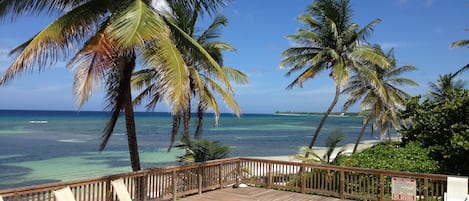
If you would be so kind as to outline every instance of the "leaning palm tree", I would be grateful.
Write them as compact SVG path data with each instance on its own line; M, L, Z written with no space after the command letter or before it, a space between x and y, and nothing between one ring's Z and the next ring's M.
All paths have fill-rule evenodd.
M412 80L407 78L399 77L402 74L411 71L416 70L416 66L407 65L398 67L394 53L394 49L391 49L385 54L391 65L391 67L386 69L376 65L368 64L367 67L376 74L376 76L380 82L378 86L384 89L384 93L378 93L377 86L375 83L369 82L368 76L358 73L351 77L347 86L343 89L342 93L348 93L349 95L347 100L344 105L343 110L345 111L351 106L360 100L361 100L361 107L365 115L363 125L355 144L353 151L355 153L362 136L369 122L374 121L373 127L380 130L381 136L383 136L388 133L390 125L397 129L399 128L397 113L397 109L403 107L405 99L411 96L410 95L397 87L406 85L413 86L418 86L418 84ZM382 49L378 46L374 47L382 53Z
M103 132L103 140L99 150L104 149L113 132L120 112L124 111L127 131L129 151L133 171L141 170L139 159L130 83L131 75L135 67L137 57L142 58L144 65L153 66L154 62L165 65L158 65L159 68L165 68L165 88L172 89L165 97L172 102L173 111L179 111L186 105L187 84L187 75L180 72L187 72L181 57L174 53L176 49L174 43L170 40L172 24L164 21L159 12L152 7L152 1L148 0L122 1L101 1L93 0L71 1L25 0L23 1L0 1L0 22L8 18L12 19L25 14L57 13L59 17L30 39L12 51L17 57L0 79L0 85L4 85L18 74L33 68L43 69L54 64L59 60L65 60L75 55L67 65L71 68L76 69L75 80L73 85L74 93L77 97L77 104L79 108L87 101L98 81L105 81L107 98L106 96L107 107L111 112L111 117ZM225 4L220 0L203 0L201 10L211 12ZM192 42L194 49L207 53L189 37L184 38ZM195 1L184 1L184 6L191 7ZM219 65L212 59L211 64ZM144 54L150 51L157 54ZM169 5L175 1L169 0Z
M363 43L366 38L372 31L373 26L381 21L376 19L360 30L358 24L351 23L351 10L348 0L317 0L308 9L308 15L302 15L297 19L305 24L308 29L299 29L296 34L288 36L296 42L298 46L290 48L283 52L284 57L280 65L281 69L288 65L290 68L286 75L289 76L295 72L303 70L286 88L290 89L297 85L301 87L305 80L315 78L321 71L330 70L329 76L335 81L336 87L334 99L321 120L314 134L309 147L313 147L320 132L328 116L335 106L337 102L342 88L347 82L351 73L355 71L365 74L366 70L365 66L361 64L366 62L384 67L388 67L389 63L385 57L373 48ZM375 77L371 74L369 79L377 82Z
M240 109L237 103L232 96L233 92L230 88L227 88L222 85L228 86L232 85L228 81L234 81L238 83L246 83L247 79L246 75L235 69L223 66L223 56L222 51L230 51L235 50L230 44L215 40L221 36L217 31L221 26L227 26L227 19L219 14L202 34L198 36L195 27L198 17L198 12L189 10L183 6L174 4L172 8L173 14L166 16L168 21L172 21L180 29L192 37L219 63L222 67L222 71L218 71L212 67L205 56L196 51L183 40L181 40L182 36L177 35L173 35L173 39L178 42L177 46L189 70L189 85L191 93L185 110L173 115L173 126L170 146L169 151L174 141L182 119L184 124L184 138L189 141L189 124L191 112L190 103L195 97L198 101L197 108L197 127L194 135L194 139L201 139L201 133L203 114L207 109L212 109L217 120L220 112L218 104L215 97L215 93L219 94L229 108L231 108L238 116L240 113ZM139 88L146 87L139 96L135 99L135 103L141 103L142 99L148 98L150 101L146 109L153 110L160 97L161 90L159 82L162 80L157 77L163 73L151 71L147 69L135 73L134 84ZM229 80L221 80L221 85L213 78L225 77Z

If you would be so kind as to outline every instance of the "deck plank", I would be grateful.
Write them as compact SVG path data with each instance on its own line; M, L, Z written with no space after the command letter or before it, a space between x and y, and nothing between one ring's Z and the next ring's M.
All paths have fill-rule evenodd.
M200 195L194 195L181 199L181 201L320 201L340 201L341 199L314 195L291 192L277 190L251 187L246 188L225 188L220 190L216 190L204 193Z

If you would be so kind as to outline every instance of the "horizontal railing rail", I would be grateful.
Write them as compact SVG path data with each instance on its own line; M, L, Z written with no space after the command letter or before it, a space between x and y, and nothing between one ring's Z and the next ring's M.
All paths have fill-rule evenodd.
M52 191L69 186L74 194L77 201L102 201L117 200L116 194L109 182L119 178L123 179L131 196L137 200L175 200L179 197L195 194L239 184L240 182L260 187L338 197L344 199L377 200L381 201L392 200L391 184L394 177L415 179L417 199L422 200L442 200L446 187L447 176L443 175L368 169L304 163L247 158L229 158L181 166L153 169L147 169L141 171L82 180L0 190L0 194L5 201L56 201Z

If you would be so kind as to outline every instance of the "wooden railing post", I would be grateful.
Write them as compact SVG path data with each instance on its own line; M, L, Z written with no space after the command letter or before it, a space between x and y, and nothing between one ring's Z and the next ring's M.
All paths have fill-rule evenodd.
M203 166L199 166L198 171L197 177L198 181L198 193L199 195L202 194L203 188Z
M380 191L379 199L377 200L382 201L384 200L385 189L384 188L385 185L384 184L384 177L383 173L381 173L379 174L380 178L380 189L379 193Z
M272 162L269 161L268 164L268 175L267 188L270 189L272 188L273 176L273 167Z
M429 189L428 181L428 177L425 177L424 180L424 200L427 201L428 201L428 187Z
M236 186L239 186L241 183L242 176L241 171L241 162L238 158L237 164L236 171L237 176L236 174Z
M107 179L106 182L106 191L105 189L106 195L106 200L109 201L113 200L113 192L111 190L111 186L110 179Z
M300 168L301 182L301 193L306 193L306 170L305 163L302 163Z
M140 187L144 189L142 191L143 195L140 195L143 197L143 201L147 201L148 199L148 195L149 195L148 193L149 191L147 183L148 185L148 174L147 172L142 176L141 181L139 185L141 185Z
M340 199L345 199L345 171L346 170L342 169L340 171L340 178L339 183L340 187L339 192Z
M223 167L222 164L219 164L219 169L218 167L219 179L218 177L219 181L219 188L222 189L223 187L223 180L222 171Z
M19 201L19 193L16 191L14 194L13 201Z
M172 172L172 191L173 195L172 200L175 201L177 200L177 179L176 172L174 169Z

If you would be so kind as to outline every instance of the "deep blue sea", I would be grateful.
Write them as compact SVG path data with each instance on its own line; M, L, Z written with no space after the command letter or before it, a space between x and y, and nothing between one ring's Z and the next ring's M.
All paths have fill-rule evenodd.
M4 110L0 110L0 189L17 187L61 181L65 181L113 174L131 171L129 159L123 118L119 121L106 149L102 152L98 151L101 138L101 133L109 118L109 114L102 112ZM231 114L223 114L220 118L218 127L214 125L213 115L207 114L205 118L203 137L212 140L217 140L232 147L231 156L264 156L293 155L298 151L299 147L308 145L315 128L318 124L321 116L295 116L263 114L244 114L239 118ZM136 118L138 141L141 160L143 168L161 167L175 164L176 156L182 154L182 150L174 149L169 154L167 150L172 124L172 119L169 113L136 112ZM347 136L342 144L353 143L360 130L363 117L346 117L330 116L315 145L324 146L325 139L329 133L336 129L341 129ZM362 140L375 139L368 129Z

